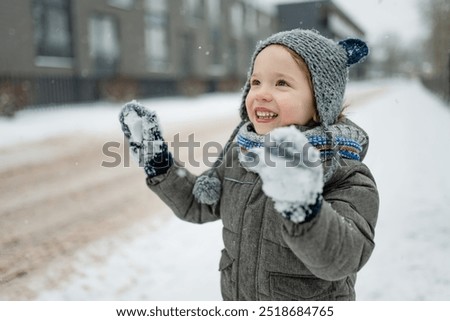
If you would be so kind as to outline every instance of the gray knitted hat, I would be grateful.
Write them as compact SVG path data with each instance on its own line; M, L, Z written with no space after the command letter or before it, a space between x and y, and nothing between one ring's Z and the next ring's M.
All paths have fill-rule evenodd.
M368 47L364 42L358 39L347 39L337 43L330 39L324 37L314 30L310 30L294 29L294 30L279 32L258 43L252 58L251 64L248 74L246 83L243 89L243 98L241 103L240 112L242 120L249 120L245 105L245 100L250 88L250 79L253 72L254 63L257 56L263 49L270 45L277 44L285 46L289 48L299 55L305 62L311 74L316 105L321 123L325 127L334 123L337 119L343 107L343 100L348 74L348 67L351 65L361 61L364 57L368 55Z

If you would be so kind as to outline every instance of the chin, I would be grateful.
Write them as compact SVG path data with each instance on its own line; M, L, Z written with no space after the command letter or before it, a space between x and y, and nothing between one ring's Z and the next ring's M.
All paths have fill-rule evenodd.
M254 125L255 130L257 134L261 135L265 135L274 129L276 127L270 126L263 126L256 124L258 125Z

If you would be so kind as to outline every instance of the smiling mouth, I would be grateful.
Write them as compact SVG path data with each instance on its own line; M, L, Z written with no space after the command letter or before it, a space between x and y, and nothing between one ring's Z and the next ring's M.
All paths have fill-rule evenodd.
M256 111L256 115L257 119L267 120L276 118L279 115L277 114L272 112L260 111Z

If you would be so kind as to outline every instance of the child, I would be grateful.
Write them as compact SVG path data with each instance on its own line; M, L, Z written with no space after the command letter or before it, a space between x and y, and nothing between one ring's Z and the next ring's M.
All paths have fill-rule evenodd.
M162 137L156 115L135 102L125 105L120 115L123 130L129 141L132 153L141 160L147 175L147 184L174 212L178 217L189 222L202 223L222 219L224 247L219 265L221 273L221 292L224 300L354 300L356 274L368 260L374 247L374 234L379 202L376 185L368 168L361 162L367 150L369 139L363 130L341 116L343 100L349 66L359 61L368 54L368 48L362 40L348 39L337 43L320 35L314 31L297 29L276 34L259 43L254 54L244 89L240 112L242 121L234 132L214 166L203 175L196 177L187 171L185 175L178 175L178 164L173 159Z

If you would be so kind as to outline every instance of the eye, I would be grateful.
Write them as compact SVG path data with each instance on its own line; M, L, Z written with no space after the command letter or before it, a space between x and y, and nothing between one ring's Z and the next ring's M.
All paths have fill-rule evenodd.
M281 79L276 82L276 86L288 86L288 83L283 79Z
M252 85L250 86L255 86L260 85L260 81L257 79L252 79L250 84Z

